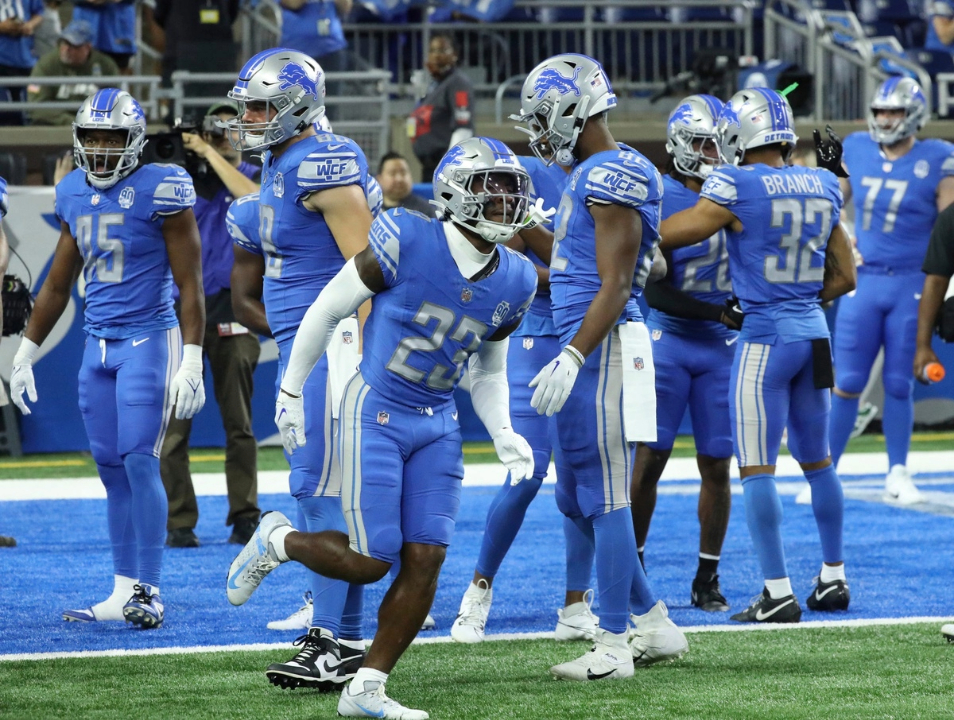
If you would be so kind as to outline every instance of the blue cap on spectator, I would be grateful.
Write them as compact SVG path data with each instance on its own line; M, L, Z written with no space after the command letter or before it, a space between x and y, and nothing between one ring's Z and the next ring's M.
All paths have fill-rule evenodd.
M93 37L93 31L89 22L82 20L74 20L67 25L58 38L65 41L74 46L79 46L92 43Z

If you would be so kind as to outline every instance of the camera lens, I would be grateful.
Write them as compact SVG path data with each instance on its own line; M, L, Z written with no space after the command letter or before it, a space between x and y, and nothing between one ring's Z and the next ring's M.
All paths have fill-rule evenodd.
M172 139L168 137L161 137L163 138L158 138L155 147L155 153L157 157L162 160L169 160L176 154L176 146Z

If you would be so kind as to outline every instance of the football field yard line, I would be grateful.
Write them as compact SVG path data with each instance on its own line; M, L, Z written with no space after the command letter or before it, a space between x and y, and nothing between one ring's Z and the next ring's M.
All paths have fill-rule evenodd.
M0 662L38 661L114 657L205 654L223 652L252 652L274 650L288 650L289 644L285 642L225 645L170 647L139 649L112 649L108 650L37 653L0 654ZM877 618L822 621L809 621L792 624L772 623L681 627L682 632L689 634L779 631L824 628L886 626L899 626L923 624L941 624L953 621L954 616L933 617ZM526 633L514 633L486 634L484 642L501 642L554 639L554 632L530 632ZM419 637L413 641L413 645L450 644L455 643L450 636Z

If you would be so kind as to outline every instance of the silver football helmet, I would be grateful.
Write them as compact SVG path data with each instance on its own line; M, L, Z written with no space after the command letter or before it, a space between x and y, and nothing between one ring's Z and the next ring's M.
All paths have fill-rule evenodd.
M432 203L443 211L445 219L476 233L489 242L502 243L510 240L523 224L529 212L529 177L510 148L500 141L484 137L473 137L459 143L448 150L435 171L433 182L434 196ZM499 221L491 220L486 215L502 207L503 218Z
M74 157L76 165L83 169L91 186L103 190L110 188L135 169L146 142L146 121L142 106L127 92L113 88L104 88L87 98L77 112L72 128ZM84 143L87 132L96 130L123 131L127 133L124 148L87 148ZM101 164L104 169L96 170Z
M666 150L672 157L675 168L681 173L704 181L718 161L718 153L715 141L715 133L716 123L724 105L722 101L710 95L700 94L686 97L670 115L668 121ZM711 147L714 154L705 154L706 147Z
M783 157L786 162L797 143L792 110L786 98L776 91L765 88L752 88L738 91L722 109L716 127L716 139L722 162L737 165L744 159L746 151L771 144L783 144Z
M870 105L867 117L870 137L880 144L891 145L917 133L922 129L928 118L926 98L917 82L910 78L894 76L884 81L878 88ZM885 118L879 119L875 116L875 110L904 110L904 117L890 120Z
M541 63L529 73L522 87L520 113L510 118L527 126L516 128L531 136L530 148L536 156L549 165L555 160L559 165L570 166L574 161L572 153L579 135L589 118L602 113L617 105L617 100L605 71L599 62L585 55L568 53L555 56Z
M318 63L304 53L284 48L273 48L259 53L249 60L241 70L237 81L227 96L238 104L239 115L222 123L231 132L232 144L238 151L271 146L295 136L313 123L319 123L324 113L325 75ZM262 122L248 122L243 120L249 103L264 103L266 120Z

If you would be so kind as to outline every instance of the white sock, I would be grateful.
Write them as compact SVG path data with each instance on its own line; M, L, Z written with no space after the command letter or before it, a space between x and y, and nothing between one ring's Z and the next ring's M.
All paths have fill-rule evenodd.
M475 595L481 597L487 594L492 594L492 586L488 587L483 587L477 584L472 581L466 592L466 594L473 596ZM482 583L486 583L486 580L481 580Z
M123 607L134 594L133 586L137 584L138 580L120 575L114 575L114 589L110 596L105 600L95 605L91 608L97 620L124 620Z
M274 549L278 560L285 562L289 561L290 559L285 550L285 540L288 534L295 532L295 528L288 526L281 526L272 531L268 539L269 543Z
M793 591L788 577L777 579L765 579L765 587L768 589L770 597L777 600L792 595Z
M388 674L370 668L360 667L348 688L349 693L353 695L363 692L372 692L380 686L385 684L388 678ZM351 688L355 688L357 692L351 692Z
M846 581L846 577L843 563L836 566L825 564L822 567L819 578L822 583L830 583L836 580Z

